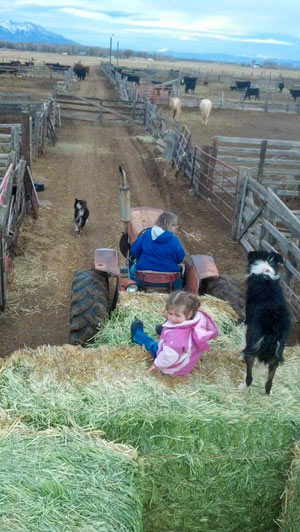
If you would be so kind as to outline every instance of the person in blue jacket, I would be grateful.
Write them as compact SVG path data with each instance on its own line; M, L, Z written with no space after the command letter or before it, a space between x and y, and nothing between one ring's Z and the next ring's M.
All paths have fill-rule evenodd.
M132 259L137 259L130 271L130 278L140 283L135 277L135 270L149 270L163 272L176 272L180 271L179 265L183 260L185 256L185 252L180 243L179 239L175 236L178 220L177 216L169 212L162 212L153 227L148 229L143 233L133 242L130 252ZM173 282L172 288L176 290L182 288L182 279L180 278Z

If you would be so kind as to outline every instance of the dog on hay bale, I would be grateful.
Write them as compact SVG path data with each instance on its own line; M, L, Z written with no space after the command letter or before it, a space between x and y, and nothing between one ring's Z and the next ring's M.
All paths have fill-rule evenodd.
M268 375L265 385L265 394L270 395L273 379L278 365L284 362L283 353L291 325L291 320L280 282L280 276L278 272L279 265L283 265L283 258L278 252L254 251L248 253L248 267L245 317L246 333L246 344L238 358L246 363L246 382L239 385L239 391L249 388L253 380L252 371L254 360L257 359L260 365L268 368Z
M80 233L83 228L86 224L88 220L89 214L89 209L88 209L86 200L81 200L76 198L74 204L74 217L75 231L77 234L77 236L80 236Z

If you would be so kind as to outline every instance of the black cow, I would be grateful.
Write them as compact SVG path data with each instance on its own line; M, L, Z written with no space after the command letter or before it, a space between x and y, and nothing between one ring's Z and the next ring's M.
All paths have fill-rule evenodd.
M290 89L290 91L291 95L295 102L296 102L297 98L299 98L300 96L300 89Z
M195 90L196 84L198 78L196 77L185 76L183 82L184 80L185 89L185 93L188 93L190 89L194 94Z
M138 86L140 83L140 77L136 75L129 74L125 74L127 77L127 81L131 82L135 82Z
M208 81L206 80L204 80L203 83L204 86L208 86Z
M64 71L69 69L70 67L70 65L62 65L58 62L56 63L46 63L46 67L47 65L51 70L59 72L60 71Z
M282 82L281 81L278 85L279 92L283 92L282 91L284 87L284 83Z
M259 100L259 88L247 88L247 91L246 89L243 101L247 99L250 100L252 95L253 96L255 97L255 100Z
M235 81L235 83L237 87L237 89L247 89L251 87L251 81Z
M74 72L80 81L81 80L85 80L86 74L86 69L83 67L74 67Z

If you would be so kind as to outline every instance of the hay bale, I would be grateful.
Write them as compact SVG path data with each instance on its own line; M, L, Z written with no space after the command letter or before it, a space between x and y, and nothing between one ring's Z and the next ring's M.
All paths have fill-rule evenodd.
M166 532L183 530L187 532L230 532L237 530L265 532L276 530L274 520L279 516L282 494L290 461L290 449L299 438L300 422L299 404L300 391L295 384L300 377L299 348L292 350L287 362L278 372L272 397L267 398L256 393L262 383L254 385L252 394L239 394L224 362L224 373L212 382L209 376L200 377L196 372L188 379L173 379L173 389L163 380L147 378L139 371L130 378L123 374L122 364L113 377L90 369L90 383L67 378L58 380L50 369L51 350L48 346L47 363L42 365L42 349L37 357L35 352L16 356L2 368L0 383L0 407L12 421L16 420L36 431L64 426L103 431L105 439L136 448L143 465L139 473L139 494L143 502L143 529L147 532ZM101 361L102 356L93 355L93 350L88 350L90 359ZM52 356L57 362L64 348L59 348L59 352ZM214 374L219 373L219 362L215 360ZM72 351L69 352L69 365L72 365ZM88 358L86 353L84 358L79 358L82 362Z
M285 532L298 532L300 529L300 515L299 511L300 499L300 442L297 442L293 450L293 459L288 474L288 479L282 499L283 502L282 507L282 514L278 520L278 523L281 530Z
M91 532L96 530L108 532L122 531L138 532L142 530L141 503L137 491L136 479L138 471L134 449L115 445L102 439L95 433L86 433L79 431L52 429L37 433L23 432L15 429L0 436L0 451L2 456L0 472L1 492L0 532L10 531L19 532L27 530L34 532L48 531L55 532L66 530Z
M116 313L120 336L112 337L110 331L106 331L106 341L112 341L113 347L101 343L95 348L84 349L79 346L41 346L35 350L27 349L18 351L2 366L0 378L0 426L5 432L9 424L17 427L19 432L30 429L34 435L49 428L57 430L64 426L79 432L83 430L100 431L107 440L136 448L139 456L138 489L143 505L143 528L145 532L212 532L231 532L235 530L262 532L277 530L275 521L280 515L281 499L291 458L290 450L299 439L300 421L299 403L300 347L286 349L286 363L276 371L272 397L262 396L264 377L255 378L250 393L240 394L236 387L245 376L245 366L237 360L238 344L242 336L242 328L235 325L236 314L227 304L213 297L201 298L203 307L218 323L220 334L190 376L182 377L160 375L145 377L145 371L151 363L150 355L137 346L129 345L129 324L135 316L142 317L150 331L163 317L165 298L162 294L141 294L136 296L123 295Z

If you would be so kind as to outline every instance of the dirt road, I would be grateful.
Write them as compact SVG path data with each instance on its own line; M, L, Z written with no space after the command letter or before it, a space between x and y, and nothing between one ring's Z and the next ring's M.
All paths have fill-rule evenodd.
M9 289L8 309L0 315L0 331L1 337L0 356L4 357L21 346L35 347L42 344L63 344L68 342L70 289L74 270L92 267L94 249L98 247L117 247L122 229L119 211L119 164L124 164L131 189L132 205L145 205L158 207L176 212L180 218L179 236L187 252L214 254L220 271L242 277L245 270L245 253L239 245L231 241L229 229L199 198L188 196L188 181L183 178L175 181L174 172L162 158L142 126L111 125L104 126L95 121L62 120L62 129L57 130L58 141L55 147L48 146L45 154L33 161L34 179L44 181L45 191L38 194L41 201L40 215L35 222L27 216L20 235L17 256L14 262L14 274ZM99 72L93 70L89 78L80 84L78 94L91 97L117 97ZM72 221L74 197L87 200L90 211L90 219L80 238L75 237Z

